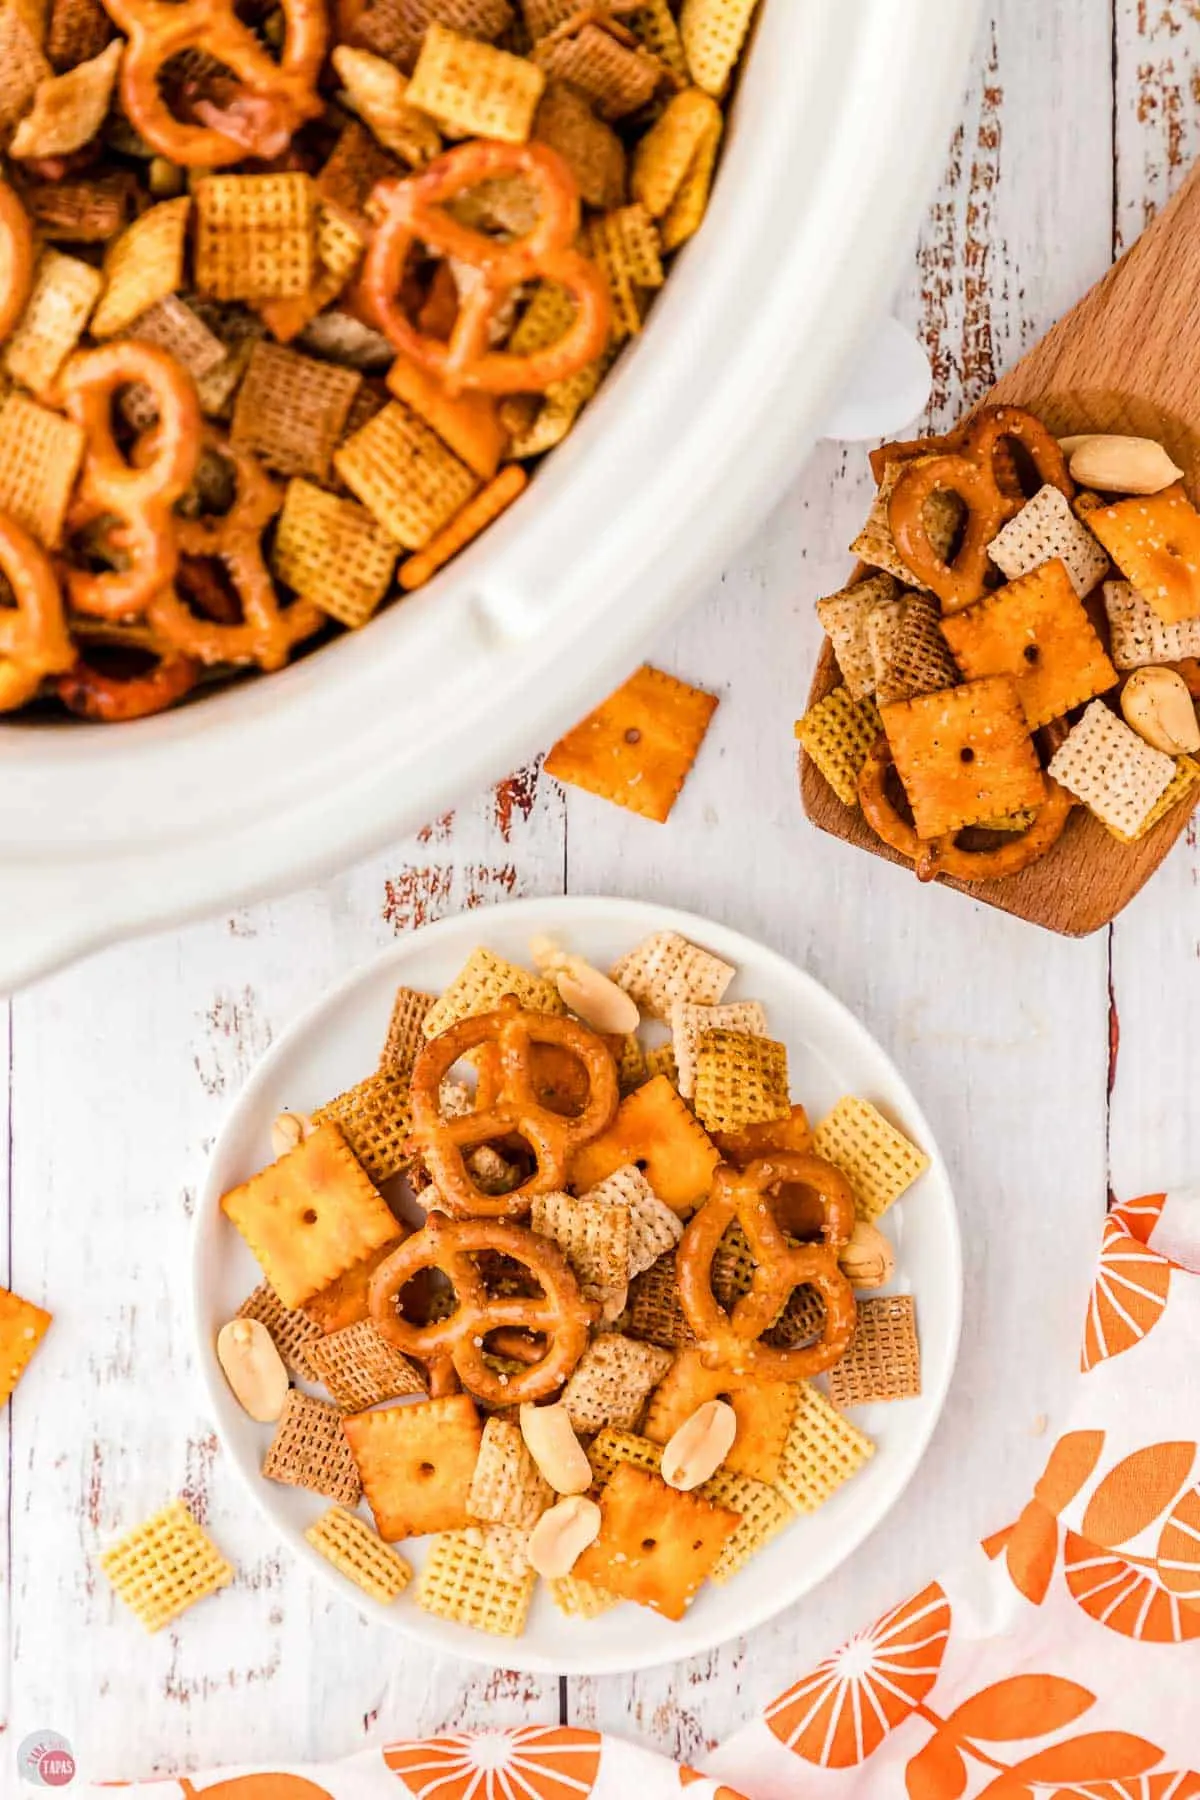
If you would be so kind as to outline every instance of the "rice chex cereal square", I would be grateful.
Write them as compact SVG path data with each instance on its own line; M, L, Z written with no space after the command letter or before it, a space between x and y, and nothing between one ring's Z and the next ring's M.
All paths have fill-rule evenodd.
M1109 556L1089 529L1076 517L1066 496L1057 487L1046 483L990 542L988 555L1011 581L1059 558L1078 597L1082 600L1103 578L1109 569Z
M840 1168L854 1190L859 1217L874 1224L930 1165L930 1159L871 1104L851 1095L842 1098L814 1130L813 1148L816 1155Z
M1051 777L1069 790L1109 827L1130 836L1135 835L1176 774L1174 758L1147 743L1099 699L1092 702L1050 761L1049 770Z

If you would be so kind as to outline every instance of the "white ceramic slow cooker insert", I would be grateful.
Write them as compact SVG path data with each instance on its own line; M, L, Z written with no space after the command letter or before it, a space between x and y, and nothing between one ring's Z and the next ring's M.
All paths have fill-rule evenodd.
M978 0L765 0L705 228L683 255L640 340L627 352L578 427L502 521L430 586L282 673L236 685L176 712L113 728L12 720L0 727L0 990L113 938L318 879L411 829L549 742L633 667L642 648L766 514L832 418L850 366L878 323L943 154L974 32ZM857 404L842 428L863 435L895 429L916 410L911 363L893 366L885 337L877 406Z

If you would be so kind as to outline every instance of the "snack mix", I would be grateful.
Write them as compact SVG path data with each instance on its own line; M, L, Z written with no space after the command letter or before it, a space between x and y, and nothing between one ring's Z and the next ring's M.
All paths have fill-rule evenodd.
M1122 846L1137 842L1177 808L1192 809L1200 791L1200 723L1200 519L1165 448L1149 439L1095 435L1058 439L1029 411L1001 406L981 409L950 436L884 445L870 458L879 489L866 524L850 548L861 560L849 587L816 603L841 677L795 727L804 751L847 807L860 809L871 831L927 881L943 875L968 884L1016 875L1056 848L1077 805L1088 809Z
M725 107L758 0L338 0L176 0L51 0L47 7L4 0L0 84L0 712L37 704L103 723L153 715L236 673L273 670L426 584L520 497L540 459L565 439L623 349L637 337L674 256L703 222L725 125ZM563 776L664 819L716 702L652 672L642 681L648 743L638 759L591 720L560 747ZM657 786L637 784L657 729L669 761Z
M727 997L738 971L703 947L664 931L631 948L607 973L548 939L534 941L526 969L480 946L441 994L399 990L376 1071L309 1114L280 1114L270 1132L277 1159L223 1196L222 1209L260 1263L262 1280L219 1334L217 1351L233 1397L261 1428L261 1476L313 1494L308 1543L377 1604L403 1603L500 1636L521 1634L539 1581L562 1614L585 1621L629 1600L678 1621L707 1582L723 1583L798 1516L822 1506L873 1455L874 1443L841 1409L920 1394L916 1299L896 1285L896 1256L879 1222L926 1170L929 1158L867 1100L845 1095L813 1130L790 1092L786 1044L770 1035L769 1001ZM414 1571L396 1546L425 1537Z

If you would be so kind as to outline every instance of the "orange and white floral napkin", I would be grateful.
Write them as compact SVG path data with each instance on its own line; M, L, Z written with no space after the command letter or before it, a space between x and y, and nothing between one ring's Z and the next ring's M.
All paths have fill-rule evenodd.
M899 1605L792 1686L708 1759L704 1776L625 1743L573 1728L531 1726L387 1745L338 1764L293 1771L236 1770L153 1785L153 1800L287 1800L589 1800L777 1800L982 1800L1200 1800L1200 1190L1149 1197L1114 1209L1106 1223L1099 1270L1090 1301L1075 1409L1023 1513L946 1576Z

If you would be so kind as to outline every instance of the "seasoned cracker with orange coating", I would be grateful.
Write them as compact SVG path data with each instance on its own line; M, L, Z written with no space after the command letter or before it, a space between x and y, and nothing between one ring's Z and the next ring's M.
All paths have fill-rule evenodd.
M591 1188L631 1162L641 1169L657 1197L676 1213L686 1216L708 1193L720 1154L666 1076L657 1076L622 1100L611 1127L575 1153L570 1170L571 1183L582 1191Z
M466 1527L470 1522L468 1499L482 1440L482 1428L474 1402L464 1393L362 1413L346 1418L343 1425L380 1536L386 1541Z
M0 1290L0 1406L7 1403L52 1322L52 1314L8 1290Z
M370 1318L368 1295L371 1278L379 1264L397 1248L407 1234L405 1229L394 1221L395 1236L389 1239L304 1303L302 1311L325 1335L338 1332Z
M1166 625L1200 617L1200 516L1180 484L1154 495L1134 497L1088 512L1086 524L1107 550L1122 573Z
M739 1513L667 1487L658 1476L625 1463L613 1473L600 1498L602 1520L599 1536L574 1565L573 1576L646 1606L673 1620L681 1620L740 1522Z
M283 1305L297 1308L376 1250L397 1237L397 1221L333 1123L325 1123L271 1166L224 1195L220 1206L254 1252Z
M549 774L662 824L667 820L695 760L719 701L717 697L645 665L551 749L544 766Z
M1046 798L1046 786L1015 682L1008 676L996 675L969 682L960 687L885 705L880 712L897 770L913 812L916 829L922 839L934 839L990 817L1041 806Z

